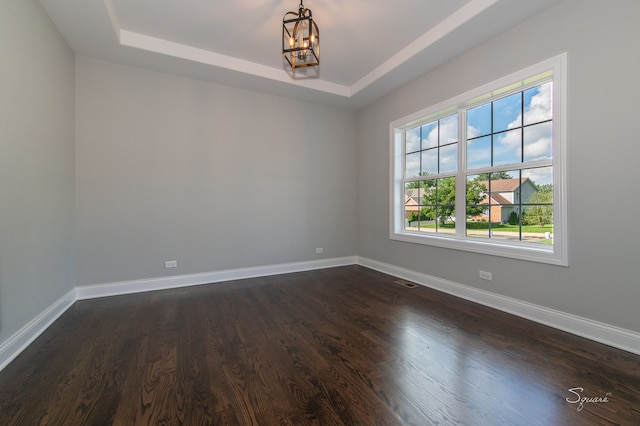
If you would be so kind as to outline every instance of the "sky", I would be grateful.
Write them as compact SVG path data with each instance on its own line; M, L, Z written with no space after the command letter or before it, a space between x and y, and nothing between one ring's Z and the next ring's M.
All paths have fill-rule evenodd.
M478 168L514 164L514 170L520 166L523 155L525 162L552 158L552 123L544 121L552 119L552 83L549 82L468 110L467 117L467 144L467 169L472 170ZM406 131L406 177L419 176L422 171L432 174L456 171L458 155L457 131L458 113ZM552 183L551 168L547 168L523 170L523 176L528 177L537 184ZM491 111L493 105L493 124ZM492 137L492 124L494 133Z

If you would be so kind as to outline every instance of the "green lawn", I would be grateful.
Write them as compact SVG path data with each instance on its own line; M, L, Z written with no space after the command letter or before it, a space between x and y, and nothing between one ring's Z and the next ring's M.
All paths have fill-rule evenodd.
M538 233L553 232L553 224L548 224L543 227L536 225L522 225L522 232ZM509 232L519 232L519 225L499 224L492 224L490 229ZM488 222L467 222L467 229L485 230L490 228ZM437 227L447 229L455 229L455 224L450 222L443 225L439 224ZM435 228L436 224L421 224L420 228Z

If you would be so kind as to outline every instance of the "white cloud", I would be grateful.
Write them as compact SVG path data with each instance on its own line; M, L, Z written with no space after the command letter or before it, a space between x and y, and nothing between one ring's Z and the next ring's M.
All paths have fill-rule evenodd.
M532 161L544 159L548 159L552 157L552 134L553 128L551 122L545 122L543 123L535 124L524 129L524 155L525 161Z
M427 136L423 135L423 141L424 139L423 147L435 147L439 145L443 145L453 143L458 141L458 127L457 114L441 119L438 126L433 126Z
M497 146L493 147L500 153L505 152L513 152L517 151L518 155L520 154L521 144L521 134L519 130L515 130L513 131L509 131L499 135L497 139Z
M405 156L405 176L410 177L419 176L420 170L420 153L416 154L413 154Z
M539 185L544 184L553 183L553 179L552 170L550 167L544 167L542 168L530 169L526 169L522 171L522 178L527 177L536 184Z
M550 123L544 123L525 128L525 161L532 161L546 158L550 158L552 150L552 127ZM525 125L552 119L552 91L551 82L541 86L537 94L532 97L529 104L525 105L524 120ZM503 134L498 137L496 146L494 146L496 156L507 153L521 157L521 135L519 131L510 131ZM508 125L508 129L515 129L519 128L522 121L522 113L513 122Z
M458 153L457 149L453 149L450 147L443 147L440 152L440 172L446 172L453 171L457 170L457 161ZM456 147L458 145L453 145Z
M458 125L457 114L440 120L440 144L442 145L457 142L458 140Z
M433 126L426 137L423 137L423 138L425 142L423 145L424 148L430 147L434 147L438 146L438 126Z
M420 139L419 132L411 131L407 131L405 135L406 139L406 151L409 152L414 152L419 150L420 148Z
M479 129L476 128L476 127L469 125L467 127L467 139L469 139L476 138L479 134ZM468 144L472 144L473 143L473 139L472 141L469 141Z
M552 90L551 83L541 85L537 94L532 97L530 104L525 106L525 125L538 122L552 119Z

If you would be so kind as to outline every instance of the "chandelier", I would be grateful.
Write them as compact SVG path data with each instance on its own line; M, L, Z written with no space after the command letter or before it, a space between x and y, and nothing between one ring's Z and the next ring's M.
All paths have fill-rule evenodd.
M318 27L313 20L311 10L304 7L301 0L298 11L290 11L285 14L283 18L282 39L282 55L293 69L308 67L314 67L319 65L320 51L320 44Z

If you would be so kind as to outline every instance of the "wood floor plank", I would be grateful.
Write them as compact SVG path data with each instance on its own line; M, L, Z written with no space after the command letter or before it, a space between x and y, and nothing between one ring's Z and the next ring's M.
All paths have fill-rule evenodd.
M640 357L423 287L407 288L397 284L395 278L358 266L350 266L177 289L77 302L0 374L0 425L219 425L616 425L640 425ZM600 402L570 403L575 388L581 388L580 397L600 398Z

